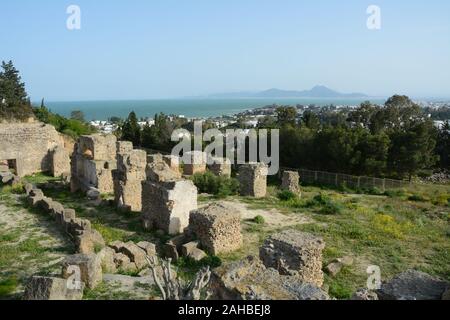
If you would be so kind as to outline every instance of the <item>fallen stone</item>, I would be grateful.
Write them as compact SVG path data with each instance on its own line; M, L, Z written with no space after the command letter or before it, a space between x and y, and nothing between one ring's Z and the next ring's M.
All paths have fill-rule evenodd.
M24 187L26 195L29 195L32 190L34 189L34 186L30 183L26 183Z
M76 213L74 209L65 209L63 213L60 216L58 221L57 222L61 225L65 227L66 227L66 225L70 223L71 220L76 218Z
M207 254L202 250L198 248L192 248L188 254L187 257L192 259L197 262L198 262L207 257Z
M71 219L70 223L67 226L67 232L74 237L76 237L82 234L83 232L92 230L91 229L91 225L90 221L86 219L74 218L75 219Z
M211 290L213 294L212 298L222 300L329 300L328 294L315 285L300 281L298 277L286 276L282 276L275 270L271 268L266 269L260 260L254 257L249 257L244 260L227 265L222 266L214 270L211 279Z
M85 283L87 288L93 289L102 282L102 274L101 259L95 254L77 254L66 257L62 264L62 277L66 279L73 275L74 275L74 270L78 267L80 273L81 281Z
M179 257L179 254L176 245L170 242L169 242L165 244L163 248L163 254L165 258L170 259L174 262L178 261Z
M29 196L33 197L36 196L44 197L44 194L42 190L40 189L33 188L29 193Z
M368 290L369 289L360 289L352 296L351 300L360 301L370 301L379 300L377 295L376 292Z
M192 253L194 249L198 249L199 245L200 245L199 241L193 241L182 245L181 248L181 254L183 257L187 257Z
M131 262L130 258L124 254L122 253L115 253L114 256L114 262L116 266L117 270L118 270L126 272L131 271L131 272L136 271L137 271L137 267L135 263Z
M442 296L446 289L450 284L440 279L425 273L414 270L409 270L396 276L389 281L382 283L381 288L377 293L380 300L441 300Z
M332 277L335 277L342 269L344 265L342 263L338 262L333 262L329 264L325 267L325 271L328 272L326 273Z
M195 234L200 243L202 248L212 255L216 255L224 253L228 253L237 250L242 246L243 240L241 229L241 216L235 209L224 203L214 203L206 207L191 211L190 215L189 226L190 230Z
M90 188L86 194L86 195L89 200L98 200L100 198L101 194L99 190L95 188Z
M322 270L322 251L325 247L325 243L322 238L317 237L311 234L293 230L285 230L285 231L275 234L268 238L260 249L260 259L266 267L276 269L282 275L298 276L301 281L311 283L319 287L323 286L324 276Z
M81 300L83 296L84 283L80 282L74 285L74 289L69 289L68 282L66 279L57 278L53 277L49 277L33 276L29 281L26 286L25 291L23 298L25 300Z
M130 261L136 264L137 269L141 269L147 265L148 263L146 259L146 252L131 241L126 243L121 247L119 248L119 252L124 254L129 257Z
M104 273L116 273L117 269L116 264L114 260L115 251L111 248L109 247L104 247L98 254L99 257L101 261L102 269Z
M85 230L79 235L75 238L75 244L77 247L77 252L83 254L90 254L95 253L102 248L105 247L105 242L103 238L100 233L96 230Z
M156 249L156 245L152 243L145 241L141 241L136 244L137 246L145 251L148 256L155 256L157 253Z

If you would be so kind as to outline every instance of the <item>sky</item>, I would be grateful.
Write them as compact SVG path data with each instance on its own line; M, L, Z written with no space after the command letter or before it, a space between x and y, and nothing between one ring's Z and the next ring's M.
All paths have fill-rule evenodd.
M12 60L20 71L32 100L62 101L171 98L241 91L257 91L272 88L291 90L309 89L316 85L324 85L341 92L361 92L374 96L388 96L394 94L406 94L413 97L450 97L450 0L393 1L389 0L182 0L15 0L0 0L0 60ZM66 12L68 5L78 5L81 10L81 30L69 30L65 24L69 16ZM369 17L366 11L369 5L378 5L381 10L381 30L368 30L366 22Z

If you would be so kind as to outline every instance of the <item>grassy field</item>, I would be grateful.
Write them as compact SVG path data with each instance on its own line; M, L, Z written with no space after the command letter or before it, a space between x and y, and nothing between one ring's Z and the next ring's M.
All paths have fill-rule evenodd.
M245 227L248 233L256 233L258 237L247 237L247 245L245 249L226 258L232 260L241 258L250 253L257 254L257 248L266 236L276 231L286 229L295 229L315 234L325 238L326 248L324 252L324 261L325 265L334 259L347 255L352 256L355 261L354 265L343 270L336 278L326 277L326 283L330 289L330 294L337 298L348 298L356 290L365 286L367 278L366 270L369 265L378 265L381 269L383 279L387 279L409 268L413 268L439 276L450 281L450 186L423 186L408 190L392 191L382 195L359 194L316 187L302 187L303 193L301 198L285 198L282 193L280 201L280 190L275 186L270 186L268 198L259 200L247 198L242 200L254 209L265 210L276 208L288 216L300 215L312 220L311 222L274 229L269 225L260 225L247 221Z
M409 268L414 268L450 280L450 186L417 186L408 190L399 190L382 193L377 190L371 190L370 194L345 190L315 187L302 187L302 197L295 197L281 192L276 184L270 184L267 198L259 199L236 197L227 197L225 201L239 205L256 218L243 219L244 245L242 249L229 255L219 256L223 263L239 260L248 255L258 255L258 249L262 242L272 233L286 229L295 229L308 232L323 237L326 242L324 257L324 265L334 259L346 255L352 256L356 262L351 267L347 267L334 278L327 276L325 280L332 296L341 299L350 297L355 290L365 286L367 277L366 270L369 265L380 266L383 279L387 279ZM46 195L70 208L75 209L78 216L89 219L93 225L103 236L108 243L116 240L125 241L152 241L158 244L164 243L169 237L143 230L138 213L123 213L117 210L111 205L96 205L87 201L82 194L71 194L68 190L46 186L51 179L42 175L38 175L27 179L35 183L41 183ZM21 227L14 233L2 232L0 239L0 293L10 291L23 276L14 271L13 265L19 267L19 263L28 264L28 257L21 259L17 264L17 258L29 254L31 262L43 252L56 250L37 245L42 239L36 238L33 243L17 247L13 253L5 249L16 243L15 236L25 227ZM7 207L19 209L23 207L11 189L1 192L0 204ZM203 265L181 259L177 265L182 276L188 278ZM50 223L36 213L27 212L37 219L41 226L51 229ZM202 195L199 199L201 206L216 200L214 198ZM42 261L32 262L44 265L49 262L47 258ZM210 259L204 263L217 263L217 259ZM94 292L89 294L88 299L97 296ZM64 247L66 252L70 252L70 247ZM9 272L3 272L8 267Z

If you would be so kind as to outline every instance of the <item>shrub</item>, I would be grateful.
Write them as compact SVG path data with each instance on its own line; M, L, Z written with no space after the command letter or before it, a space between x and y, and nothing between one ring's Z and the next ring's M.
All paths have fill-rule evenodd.
M278 193L278 198L283 201L287 201L292 200L297 198L297 195L291 191L285 190Z
M402 189L394 189L392 190L388 190L384 192L385 195L391 198L400 197L398 198L406 196L406 191Z
M408 200L418 202L424 202L428 201L428 199L421 195L417 194L414 194L410 196L409 195Z
M265 224L265 220L263 216L259 215L257 216L253 219L254 224L255 223L261 225Z
M239 190L239 183L236 179L220 176L213 175L210 171L202 174L199 173L194 175L191 179L199 190L200 193L205 193L212 194L218 197L223 198L229 196L238 194Z
M321 207L319 211L319 213L329 215L342 213L343 207L340 203L337 203L334 201L328 196L322 193L320 193L320 194L316 196L311 200L306 203L307 208L308 207Z

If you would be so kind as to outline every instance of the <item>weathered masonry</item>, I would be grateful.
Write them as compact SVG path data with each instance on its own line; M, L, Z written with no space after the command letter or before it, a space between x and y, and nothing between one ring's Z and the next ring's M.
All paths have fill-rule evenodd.
M3 169L10 170L20 177L40 172L52 172L56 175L67 173L69 164L69 157L67 152L64 148L64 142L63 138L56 130L53 126L37 122L31 123L0 123L0 163ZM52 159L55 154L55 161Z

